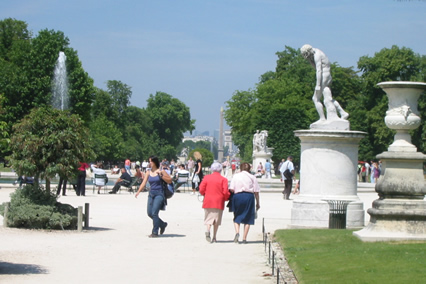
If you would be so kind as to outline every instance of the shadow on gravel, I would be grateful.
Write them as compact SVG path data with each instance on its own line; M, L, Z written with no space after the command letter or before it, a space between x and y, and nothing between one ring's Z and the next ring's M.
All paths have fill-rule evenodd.
M186 235L174 234L164 234L159 237L161 238L169 238L182 237L186 237Z
M42 266L30 264L20 264L0 261L0 275L7 275L28 274L47 274L48 270L43 268Z
M106 231L115 230L111 228L97 227L91 227L87 228L84 228L83 231Z

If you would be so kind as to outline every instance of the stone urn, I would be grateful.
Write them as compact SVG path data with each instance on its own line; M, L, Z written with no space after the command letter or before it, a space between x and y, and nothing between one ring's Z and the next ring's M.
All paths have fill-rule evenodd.
M389 82L383 82L378 84L386 93L389 101L388 110L385 117L385 123L387 127L396 131L393 143L388 147L388 151L416 152L417 150L415 146L411 143L411 137L408 131L419 127L421 123L421 119L417 107L419 97L426 87L426 83L418 82L392 81Z
M379 179L376 184L375 189L380 198L375 200L367 212L371 217L368 226L360 231L354 232L354 235L365 241L412 240L426 240L426 203L424 199L426 191L423 168L423 164L426 159L426 155L417 151L416 147L412 145L409 130L418 128L421 123L421 119L417 109L417 102L419 97L426 88L426 83L418 82L383 82L378 84L386 93L389 99L389 109L386 113L385 122L390 129L396 130L395 140L389 147L387 151L376 156L382 161L382 171Z

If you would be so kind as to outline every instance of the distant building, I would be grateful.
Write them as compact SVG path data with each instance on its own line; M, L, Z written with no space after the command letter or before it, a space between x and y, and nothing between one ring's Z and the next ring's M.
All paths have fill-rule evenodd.
M196 136L194 137L184 137L182 140L182 142L189 141L197 142L200 141L208 141L212 143L213 143L214 139L214 137L208 136Z

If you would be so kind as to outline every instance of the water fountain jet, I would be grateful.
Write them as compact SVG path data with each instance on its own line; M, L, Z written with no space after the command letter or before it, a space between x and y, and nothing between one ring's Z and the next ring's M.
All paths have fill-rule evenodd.
M52 94L53 92L52 101L52 106L57 109L64 110L68 109L69 105L68 86L68 79L66 67L66 57L65 53L61 51L58 58L55 66L53 79L52 84Z

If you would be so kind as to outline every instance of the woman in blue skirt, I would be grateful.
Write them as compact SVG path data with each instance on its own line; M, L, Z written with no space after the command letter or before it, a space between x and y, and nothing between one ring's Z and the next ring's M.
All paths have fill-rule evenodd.
M247 243L247 236L251 225L254 225L254 223L256 212L260 207L259 196L260 189L256 177L250 173L251 166L247 163L242 163L240 167L241 172L234 175L230 184L230 190L234 193L232 201L232 210L234 213L234 225L236 233L233 241L238 244L239 238L240 224L244 223L243 244Z

